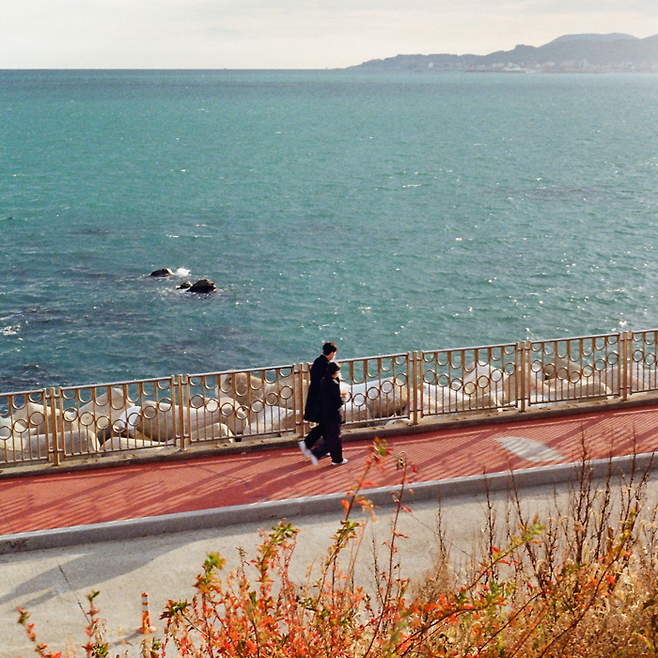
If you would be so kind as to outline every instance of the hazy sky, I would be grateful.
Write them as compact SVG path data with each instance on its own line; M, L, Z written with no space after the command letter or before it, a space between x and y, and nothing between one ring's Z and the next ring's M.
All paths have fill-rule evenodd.
M658 33L658 0L0 0L0 68L326 68L341 67L398 54L463 53L485 54L495 50L508 50L520 43L539 46L563 34L625 32L642 38Z

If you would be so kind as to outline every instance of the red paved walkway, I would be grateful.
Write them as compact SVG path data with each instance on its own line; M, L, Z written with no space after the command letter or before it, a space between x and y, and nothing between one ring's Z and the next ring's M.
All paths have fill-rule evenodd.
M110 468L100 470L52 474L0 481L0 535L35 530L79 525L312 495L347 491L362 472L370 441L347 443L344 451L350 462L344 467L331 467L327 458L314 468L295 448ZM645 407L627 410L599 411L567 417L427 432L418 435L389 438L388 443L395 451L404 451L419 470L416 480L427 481L557 463L579 461L584 440L591 458L628 454L646 452L658 450L658 407ZM560 459L548 462L528 461L503 448L496 439L514 437L539 441L560 454ZM395 472L377 475L377 487L396 483Z

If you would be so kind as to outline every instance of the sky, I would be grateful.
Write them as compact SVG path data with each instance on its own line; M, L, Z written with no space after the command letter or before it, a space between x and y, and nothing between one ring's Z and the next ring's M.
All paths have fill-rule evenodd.
M658 0L0 0L0 69L23 68L339 68L400 54L464 53L485 54L498 50L509 50L518 44L540 46L563 34L623 32L641 38L658 34Z

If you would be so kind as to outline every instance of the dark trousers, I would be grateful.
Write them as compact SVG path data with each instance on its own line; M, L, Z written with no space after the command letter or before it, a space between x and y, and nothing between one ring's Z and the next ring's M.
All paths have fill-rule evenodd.
M310 450L318 441L318 440L324 436L325 429L324 428L324 424L321 420L316 426L312 428L304 440L306 447Z
M343 461L341 430L341 423L327 423L324 427L324 442L319 446L312 450L313 455L319 459L329 453L333 462L338 464Z

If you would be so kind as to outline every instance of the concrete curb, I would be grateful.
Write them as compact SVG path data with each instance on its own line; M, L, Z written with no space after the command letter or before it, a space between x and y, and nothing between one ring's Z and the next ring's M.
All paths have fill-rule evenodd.
M242 505L95 524L22 533L0 536L0 554L48 549L88 543L131 539L170 533L222 527L248 523L270 522L274 520L334 512L338 514L342 512L340 502L346 495L340 493ZM435 500L442 500L508 490L560 484L579 480L585 466L585 473L595 479L643 474L658 468L658 457L655 452L643 454L540 467L412 484L407 487L413 491L406 496L405 503ZM378 507L394 505L394 497L400 490L399 485L365 490L363 494Z

